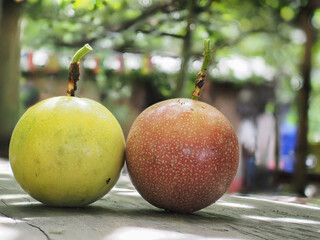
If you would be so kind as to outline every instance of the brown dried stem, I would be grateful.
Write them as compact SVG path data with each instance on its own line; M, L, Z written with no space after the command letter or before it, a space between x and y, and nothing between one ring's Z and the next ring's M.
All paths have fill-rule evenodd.
M77 84L76 84L80 79L80 59L87 53L92 50L92 49L89 44L85 44L84 47L83 47L77 51L73 58L71 63L69 67L68 86L67 92L68 96L75 96L75 92L77 89Z
M207 72L207 68L211 59L212 56L211 41L210 39L205 39L204 42L204 54L203 52L204 58L203 63L201 69L198 74L195 83L195 87L194 91L192 95L192 99L197 100L200 96L200 91L204 84L206 78Z

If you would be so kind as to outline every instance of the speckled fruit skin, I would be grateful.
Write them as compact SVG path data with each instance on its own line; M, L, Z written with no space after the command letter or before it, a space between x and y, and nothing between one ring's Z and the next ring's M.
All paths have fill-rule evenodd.
M172 99L155 104L148 108L140 114L131 127L127 140L126 153L126 158L129 175L133 184L144 199L153 205L170 211L183 213L197 211L210 205L220 198L228 189L232 182L238 169L239 153L238 139L229 121L215 108L205 103L189 99Z
M74 207L87 205L97 200L103 196L114 186L118 179L124 163L125 141L122 130L116 119L104 106L90 99L73 97L61 97L48 98L28 109L20 119L13 132L9 149L9 157L14 176L23 189L34 198L49 206Z

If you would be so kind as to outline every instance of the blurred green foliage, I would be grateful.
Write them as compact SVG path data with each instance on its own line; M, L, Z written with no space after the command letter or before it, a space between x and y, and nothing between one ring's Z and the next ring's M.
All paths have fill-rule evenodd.
M192 92L194 77L200 67L196 64L201 58L204 38L211 38L214 46L214 58L210 67L209 80L214 81L229 81L240 85L249 82L260 84L267 81L275 85L277 104L292 105L292 109L297 109L294 105L297 93L301 86L301 67L304 49L305 35L299 26L297 16L300 10L307 4L307 0L224 0L220 1L196 0L192 22L192 41L190 70L187 79L186 92ZM178 57L182 55L182 47L186 32L188 11L187 6L187 0L176 1L140 0L28 0L24 6L22 49L44 49L71 56L75 49L88 42L94 46L94 55L103 61L109 56L117 52L123 53L128 52L144 54ZM165 73L154 69L147 74L140 70L132 70L121 74L114 71L106 70L103 66L101 71L96 75L95 80L101 94L106 95L106 102L129 96L132 82L150 82L166 98L170 97L174 90L177 73ZM318 73L316 69L320 67L320 45L318 40L314 46L312 84L313 91L310 102L310 132L309 137L310 141L320 141L320 111L318 107L320 103ZM316 10L311 22L316 30L320 28L320 10ZM250 67L251 74L240 75L237 71L242 67ZM291 115L291 121L296 122L297 115ZM125 118L126 109L122 109L122 114Z

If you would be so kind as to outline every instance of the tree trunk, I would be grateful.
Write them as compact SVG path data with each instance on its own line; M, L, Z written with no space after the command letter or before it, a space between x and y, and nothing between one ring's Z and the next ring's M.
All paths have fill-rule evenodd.
M310 22L314 9L308 8L304 8L300 14L300 21L302 29L306 35L305 49L304 56L302 62L301 75L302 73L303 82L302 86L298 94L298 116L299 114L298 127L297 143L296 152L296 160L293 185L293 188L296 193L300 195L304 195L304 189L306 184L307 172L307 168L305 163L308 152L308 119L309 101L311 88L310 83L312 64L312 47L315 41L316 36Z
M182 54L182 59L180 71L178 75L176 88L173 94L175 98L176 97L180 97L184 94L185 86L185 81L188 75L188 64L191 57L192 37L192 31L194 19L195 0L188 0L188 8L187 6L188 11L186 33L183 39ZM191 95L193 93L190 93L190 97Z
M0 128L0 156L6 157L8 153L8 146L10 137L13 129L17 121L19 108L19 86L20 70L19 66L20 60L20 27L21 3L17 3L11 0L0 1L1 6L0 21L0 117L1 121Z

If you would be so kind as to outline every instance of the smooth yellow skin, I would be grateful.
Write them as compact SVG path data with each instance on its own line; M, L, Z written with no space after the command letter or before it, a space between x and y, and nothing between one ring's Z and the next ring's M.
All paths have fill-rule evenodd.
M28 109L18 122L13 132L9 149L9 157L14 176L23 189L34 198L47 205L68 207L83 206L91 203L101 198L114 186L118 179L124 163L125 140L121 127L114 116L104 106L90 99L63 96L51 98L45 100Z

